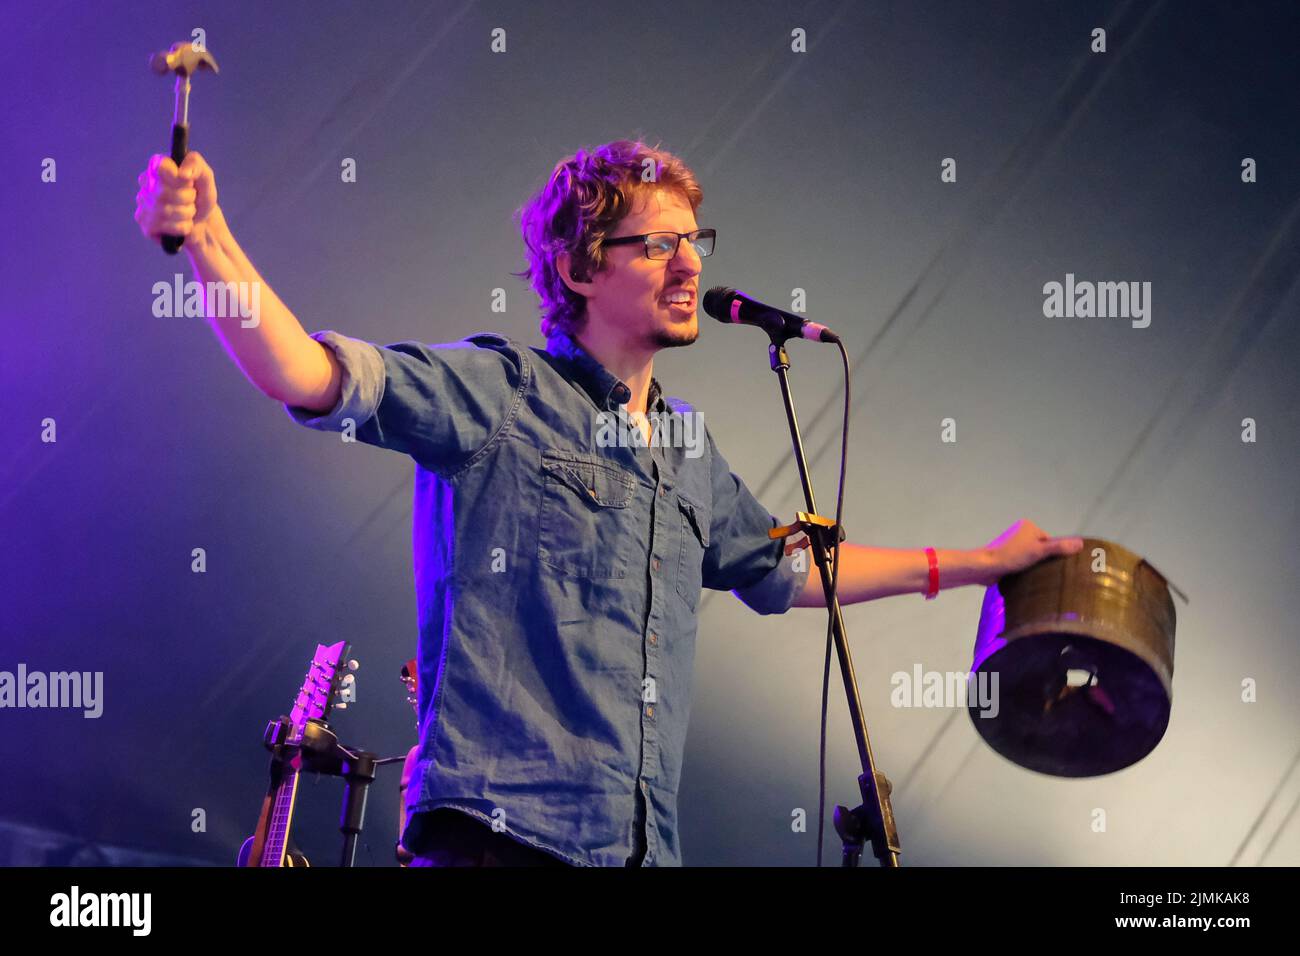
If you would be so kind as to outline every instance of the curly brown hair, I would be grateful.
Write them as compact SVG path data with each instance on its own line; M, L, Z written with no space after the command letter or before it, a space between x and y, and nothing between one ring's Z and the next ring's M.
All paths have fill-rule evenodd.
M703 201L702 191L691 169L679 158L657 146L651 147L639 140L622 140L579 151L557 163L546 184L516 212L526 249L528 267L522 272L511 274L529 281L540 300L542 336L549 337L558 331L577 332L586 317L586 298L570 289L559 276L558 257L567 251L572 257L572 270L585 280L606 267L606 254L602 240L633 210L638 197L660 187L679 192L695 212Z

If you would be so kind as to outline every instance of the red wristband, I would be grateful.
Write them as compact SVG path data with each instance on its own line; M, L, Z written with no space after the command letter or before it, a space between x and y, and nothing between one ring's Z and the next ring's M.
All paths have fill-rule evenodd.
M928 546L925 550L929 565L929 585L928 590L924 597L928 600L933 599L939 591L939 573L936 550Z

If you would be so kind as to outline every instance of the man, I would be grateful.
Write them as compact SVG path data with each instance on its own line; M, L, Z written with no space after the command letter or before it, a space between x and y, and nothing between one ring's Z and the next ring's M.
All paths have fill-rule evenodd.
M691 678L700 589L731 590L758 614L825 606L819 578L797 567L768 531L778 523L728 468L706 426L690 442L663 440L664 421L701 423L695 408L663 395L652 373L655 352L695 342L701 259L713 251L714 235L695 220L703 191L681 159L638 142L618 141L564 159L520 214L530 280L540 299L546 348L527 347L491 332L436 346L406 341L382 347L325 330L310 336L264 282L259 322L211 318L216 333L245 376L304 425L325 430L355 429L356 439L410 455L415 462L414 561L419 623L420 742L410 775L405 843L421 865L492 864L679 865L676 800L691 699ZM1023 520L983 549L923 551L843 545L838 589L844 604L915 591L985 583L1053 554L1077 551L1082 539L1053 539ZM180 234L200 281L263 282L233 238L219 207L212 170L193 152L179 167L156 155L141 178L136 217L146 237ZM608 429L627 413L636 431Z

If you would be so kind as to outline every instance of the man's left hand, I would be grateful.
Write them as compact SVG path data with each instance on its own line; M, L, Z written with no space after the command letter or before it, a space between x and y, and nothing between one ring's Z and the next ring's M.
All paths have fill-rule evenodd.
M1001 577L1035 564L1050 556L1075 554L1083 547L1083 538L1075 536L1061 537L1052 537L1027 518L1016 522L985 547L991 561L989 571L979 583L988 586L995 584Z

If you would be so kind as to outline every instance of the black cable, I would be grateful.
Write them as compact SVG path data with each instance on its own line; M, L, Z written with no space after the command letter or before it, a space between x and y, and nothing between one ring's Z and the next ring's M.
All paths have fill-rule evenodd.
M830 553L832 572L830 594L827 601L828 623L823 672L820 727L819 758L819 797L818 812L817 867L822 865L826 773L825 772L829 675L834 622L834 610L837 593L839 561L839 538L842 522L848 446L851 403L851 379L849 358L841 341L835 340L842 358L844 374L844 409L842 431L841 461L833 535L834 543Z

